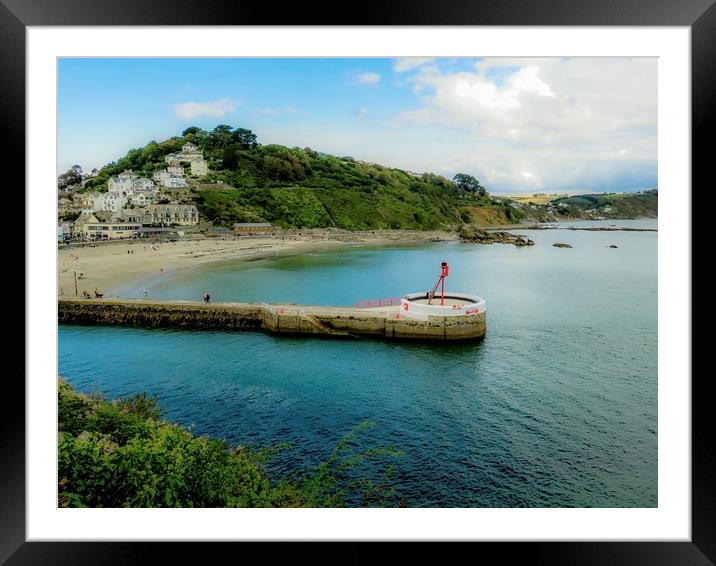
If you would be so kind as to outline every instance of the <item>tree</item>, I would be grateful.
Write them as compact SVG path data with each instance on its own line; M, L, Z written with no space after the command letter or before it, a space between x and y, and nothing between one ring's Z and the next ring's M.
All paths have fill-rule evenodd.
M224 149L222 157L222 164L224 169L230 170L234 170L238 167L238 162L237 147L233 145Z
M271 179L277 181L280 179L284 163L281 159L272 156L264 156L263 163L263 170L266 176Z
M209 133L202 129L196 126L192 126L184 130L180 139L180 145L187 141L195 144L196 145L203 145L207 139L209 135Z
M62 189L71 185L78 184L82 181L82 169L80 165L74 164L69 170L62 174L58 176L58 188Z
M232 134L232 138L241 145L242 149L247 149L254 148L258 146L257 140L257 136L251 130L243 128L237 128Z
M467 191L476 193L480 196L484 196L487 192L484 186L483 187L476 178L468 174L459 173L454 176L453 180L458 187Z
M224 125L217 125L209 135L211 144L213 147L226 148L232 140L232 133L233 127L228 125L222 124Z
M166 155L166 154L180 151L182 146L185 142L185 139L180 137L172 137L160 143L160 146L162 154ZM195 139L192 141L196 141Z
M205 133L201 128L194 126L193 126L186 129L182 132L182 137L187 137L191 135L195 135Z
M137 159L138 165L143 166L151 163L160 159L162 155L160 146L156 141L152 140L145 147L141 149L138 160Z

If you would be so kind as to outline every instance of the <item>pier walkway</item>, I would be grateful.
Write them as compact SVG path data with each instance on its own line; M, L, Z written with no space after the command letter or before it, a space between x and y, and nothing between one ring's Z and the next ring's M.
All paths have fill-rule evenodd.
M467 316L423 316L419 319L411 317L398 305L370 308L295 305L291 304L218 303L210 304L188 301L164 301L141 299L63 299L58 300L58 322L65 324L86 324L146 327L169 327L194 329L247 330L262 330L270 333L342 338L363 336L376 338L432 341L480 340L486 334L486 312L481 312Z

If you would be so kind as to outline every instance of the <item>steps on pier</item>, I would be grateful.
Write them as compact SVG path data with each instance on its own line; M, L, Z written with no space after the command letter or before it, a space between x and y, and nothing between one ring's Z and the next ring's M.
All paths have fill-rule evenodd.
M318 329L323 333L338 336L349 336L348 332L336 330L336 329L331 327L327 324L319 319L315 316L304 312L301 316L301 319L309 322L313 326Z

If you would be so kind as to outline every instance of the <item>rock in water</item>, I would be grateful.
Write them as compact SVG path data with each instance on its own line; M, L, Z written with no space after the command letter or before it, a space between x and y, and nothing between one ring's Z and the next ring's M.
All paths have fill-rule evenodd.
M613 244L608 246L610 248L618 248L618 246Z
M554 243L553 245L554 247L563 248L570 248L574 247L570 244L564 243Z
M489 231L481 229L474 225L464 224L458 230L458 237L464 242L480 243L484 244L501 243L512 244L516 246L530 246L535 244L531 239L518 235L503 231Z

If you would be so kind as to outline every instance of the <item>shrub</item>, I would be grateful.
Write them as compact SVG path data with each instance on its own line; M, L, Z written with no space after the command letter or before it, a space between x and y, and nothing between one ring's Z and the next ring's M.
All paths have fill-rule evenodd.
M349 504L380 505L393 504L397 501L391 481L392 467L386 463L400 453L390 448L358 450L356 435L373 424L365 420L341 440L324 463L314 468L293 471L291 477L270 481L263 466L279 450L288 448L286 444L256 450L244 447L234 448L220 440L194 436L180 426L163 421L155 398L142 394L112 401L77 394L65 380L60 379L58 401L58 504L64 507L308 507L343 506ZM372 462L371 470L385 468L376 475L378 481L358 475L360 465Z

